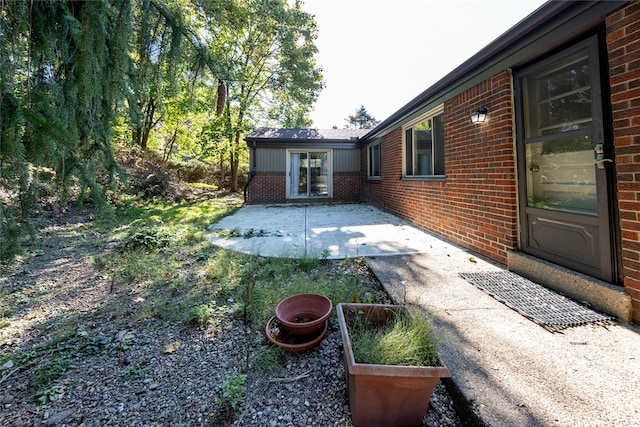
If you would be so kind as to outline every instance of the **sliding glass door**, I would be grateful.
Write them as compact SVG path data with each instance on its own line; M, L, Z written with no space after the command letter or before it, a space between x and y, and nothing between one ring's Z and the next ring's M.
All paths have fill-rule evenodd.
M331 197L331 151L296 151L288 152L288 171L287 194L288 198L300 198Z

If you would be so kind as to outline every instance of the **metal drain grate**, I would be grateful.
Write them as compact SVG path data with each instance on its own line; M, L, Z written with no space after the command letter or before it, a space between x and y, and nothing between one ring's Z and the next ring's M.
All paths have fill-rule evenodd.
M550 331L555 332L566 328L593 323L607 324L613 317L599 313L551 290L509 271L501 271L499 272L471 273L461 273L460 276L466 280L514 310Z

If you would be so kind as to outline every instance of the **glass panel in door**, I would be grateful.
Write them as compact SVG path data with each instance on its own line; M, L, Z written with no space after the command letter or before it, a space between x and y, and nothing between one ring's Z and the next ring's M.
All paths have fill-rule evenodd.
M295 184L297 187L296 191L296 195L301 196L306 196L308 193L308 157L307 153L295 153L294 155L299 156L298 169L298 179Z
M596 175L594 166L592 142L589 136L559 139L552 141L526 144L527 195L527 206L537 208L593 215L597 215Z
M565 61L524 78L526 147L527 195L527 206L536 208L597 215L596 175L592 136L592 94L588 50L585 49L567 57Z
M315 196L324 197L328 196L328 153L324 152L311 152L310 154L309 167L309 174L310 178L309 191L309 196Z
M308 158L307 153L290 153L290 168L289 177L290 175L289 193L291 197L303 197L307 195L307 186L308 178L307 180Z
M290 178L289 197L329 197L329 182L330 178L329 163L329 152L292 152L290 155Z

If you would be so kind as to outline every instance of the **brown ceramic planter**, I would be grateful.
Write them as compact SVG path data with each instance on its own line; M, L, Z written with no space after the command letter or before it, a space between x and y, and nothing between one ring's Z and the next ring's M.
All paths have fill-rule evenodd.
M275 313L281 327L290 334L295 335L310 335L315 334L321 331L330 315L333 307L331 300L323 295L307 293L305 294L297 294L284 299L276 306Z
M382 322L395 310L404 310L402 306L374 304L351 304L341 303L336 307L343 341L346 378L353 423L355 427L381 426L422 426L433 390L441 378L451 377L447 367L377 365L356 363L351 345L347 326L356 313L360 313Z
M267 323L265 331L266 335L270 342L278 346L287 351L298 352L304 351L312 348L319 344L327 332L328 326L328 322L325 321L323 328L320 331L310 335L292 335L282 329L277 317L273 315Z

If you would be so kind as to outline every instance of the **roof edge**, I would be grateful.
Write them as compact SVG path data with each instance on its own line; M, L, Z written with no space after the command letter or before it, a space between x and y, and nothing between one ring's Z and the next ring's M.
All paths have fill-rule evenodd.
M513 45L526 39L530 33L543 28L544 24L551 21L559 15L575 9L576 13L589 8L601 2L567 1L556 1L550 0L539 7L478 52L403 106L361 138L361 143L365 144L385 134L387 130L395 126L421 107L444 92L466 76L480 75L483 70L490 67L493 58ZM628 3L628 1L613 1L609 3L613 9Z

